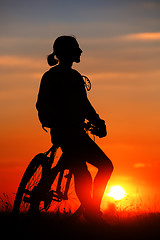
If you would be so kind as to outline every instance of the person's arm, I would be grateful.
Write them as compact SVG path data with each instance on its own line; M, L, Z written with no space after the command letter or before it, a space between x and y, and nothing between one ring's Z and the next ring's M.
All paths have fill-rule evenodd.
M99 115L97 114L94 108L87 97L88 96L85 96L84 103L85 118L91 122L91 123L96 124L100 119Z
M96 126L99 130L99 137L102 138L100 137L104 137L108 134L107 133L105 122L106 121L102 120L96 112L94 108L90 102L87 96L87 94L85 90L85 87L83 93L83 97L84 103L83 101L84 107L84 117L92 124Z

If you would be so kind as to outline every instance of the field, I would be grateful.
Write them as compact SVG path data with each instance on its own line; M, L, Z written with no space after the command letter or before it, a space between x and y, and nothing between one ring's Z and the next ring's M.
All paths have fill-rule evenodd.
M116 211L115 209L104 212L104 223L88 222L82 217L77 219L73 219L69 214L65 213L59 213L55 214L51 213L44 213L37 217L28 217L25 215L21 215L18 219L13 218L11 211L12 207L9 202L5 201L1 202L0 222L1 230L1 236L5 236L5 239L10 239L15 237L15 239L82 239L137 239L159 239L160 233L160 213L144 212L142 213L138 212L120 211Z

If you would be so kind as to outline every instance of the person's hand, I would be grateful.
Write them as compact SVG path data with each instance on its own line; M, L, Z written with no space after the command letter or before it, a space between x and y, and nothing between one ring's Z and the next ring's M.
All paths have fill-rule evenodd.
M107 134L107 132L105 122L104 120L100 119L97 126L99 131L99 138L102 138L106 136Z
M97 119L99 120L95 122L97 123L94 123L94 126L92 130L91 129L91 133L99 137L100 138L102 138L106 136L107 135L106 124L105 126L105 121L101 119Z

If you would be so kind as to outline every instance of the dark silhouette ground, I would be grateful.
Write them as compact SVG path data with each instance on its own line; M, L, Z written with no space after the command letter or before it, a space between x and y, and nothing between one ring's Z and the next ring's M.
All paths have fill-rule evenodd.
M46 239L44 240L51 239L55 240L60 239L86 239L90 240L95 239L135 239L159 239L160 235L160 213L139 214L133 216L129 216L126 218L118 217L118 215L114 216L108 216L107 213L103 215L105 220L104 224L90 223L86 222L83 218L78 219L74 219L66 214L62 214L44 213L37 217L28 217L24 215L20 216L18 220L12 217L11 212L1 212L0 217L1 239Z
M20 215L18 219L12 216L12 205L9 198L5 193L0 199L0 225L1 239L17 239L15 240L24 239L30 239L28 240L37 239L35 240L41 239L48 240L46 239L61 240L66 239L73 240L86 239L90 240L99 239L97 240L120 239L132 239L139 240L148 239L154 240L160 238L160 212L136 212L124 210L118 211L112 203L109 208L104 213L104 223L99 224L95 222L91 223L86 221L83 217L75 219L67 213L59 213L55 214L51 212L42 213L38 216L32 217L25 215Z

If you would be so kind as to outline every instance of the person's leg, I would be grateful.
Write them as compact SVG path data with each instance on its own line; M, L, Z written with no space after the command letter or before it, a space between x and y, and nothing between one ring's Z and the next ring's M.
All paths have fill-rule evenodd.
M61 147L63 152L63 161L69 164L72 168L75 180L75 190L78 197L82 204L87 206L89 201L92 206L91 200L92 182L92 178L90 173L87 168L86 161L98 168L97 174L94 180L93 197L96 209L100 208L100 204L106 187L109 179L113 170L113 166L110 160L92 139L86 134L82 134L73 138L69 138L61 143Z
M66 134L59 132L58 133L53 129L51 129L51 137L52 143L56 142L57 143L58 141L63 153L57 165L57 168L64 166L67 168L69 168L72 172L74 176L75 186L75 190L76 194L80 201L82 205L86 207L91 204L92 181L92 178L90 172L89 172L85 161L85 157L83 153L81 154L82 151L85 147L83 143L83 137L84 133L80 134L73 133L71 134ZM48 182L52 183L52 174L51 174L50 178L50 182L48 178ZM54 178L54 168L53 171L52 169Z
M95 166L98 170L96 177L95 175L93 190L93 200L95 207L95 208L100 209L100 207L101 201L107 185L108 181L109 180L113 170L113 166L111 161L110 160L98 146L94 141L87 136L86 136L84 141L85 147L84 154L86 161Z
M81 161L76 163L76 167L72 168L73 170L75 185L75 191L81 203L85 208L89 208L91 206L92 196L91 198L92 188L92 177L89 171L88 171L86 163L83 161Z
M113 167L108 165L108 166L102 168L98 168L98 171L96 176L94 180L93 195L93 201L95 205L96 208L99 209L100 209L100 207L102 199L103 196L108 182L112 173L113 169Z
M85 157L82 153L81 155L82 147L83 147L79 141L75 139L74 138L74 143L68 142L70 144L67 144L68 146L63 147L63 153L59 162L59 163L63 165L63 166L66 165L66 168L69 168L73 174L74 175L75 189L76 194L79 199L81 203L84 207L88 207L91 203L92 183L92 177L88 169L85 160L84 162Z

